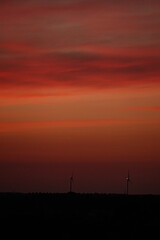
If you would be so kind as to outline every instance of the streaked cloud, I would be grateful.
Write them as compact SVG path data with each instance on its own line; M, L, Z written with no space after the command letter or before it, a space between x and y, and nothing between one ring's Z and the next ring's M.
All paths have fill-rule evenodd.
M160 106L132 106L128 107L129 110L140 111L160 111Z
M155 0L151 2L148 0L132 2L122 1L89 1L68 1L38 1L1 1L0 16L1 21L0 26L0 85L2 89L7 88L22 87L26 88L49 87L91 87L106 88L141 84L144 83L159 83L159 71L160 58L158 52L160 52L160 35L159 30L160 18L159 1ZM153 49L153 52L148 53L149 49ZM142 54L141 48L145 49Z
M2 133L9 132L7 133L16 132L26 132L29 130L37 130L41 129L41 131L44 129L61 128L71 128L71 129L79 127L98 127L106 126L111 125L109 126L120 125L129 125L133 124L135 125L139 124L143 125L145 123L156 123L156 125L159 121L158 119L154 119L150 120L146 119L132 119L134 118L127 119L121 118L123 119L111 119L85 120L75 120L55 121L44 121L22 122L16 121L18 122L1 122L0 125L0 132Z

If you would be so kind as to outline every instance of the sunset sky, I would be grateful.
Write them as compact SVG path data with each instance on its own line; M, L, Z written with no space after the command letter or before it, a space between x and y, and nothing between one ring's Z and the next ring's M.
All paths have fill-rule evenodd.
M82 192L126 193L126 177L129 170L131 176L130 193L145 193L160 194L160 0L136 0L132 1L122 0L0 0L0 7L0 191L41 192L67 192L69 188L69 178L74 172L74 191Z

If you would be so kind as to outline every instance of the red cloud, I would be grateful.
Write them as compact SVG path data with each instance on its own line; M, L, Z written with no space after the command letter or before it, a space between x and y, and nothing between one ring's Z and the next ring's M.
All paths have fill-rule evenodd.
M10 45L9 51L6 47L6 54L11 54L12 57L8 58L2 58L0 61L0 85L2 89L5 88L23 87L27 88L48 87L73 87L77 86L90 87L96 87L100 88L109 87L125 86L137 84L152 83L154 82L159 83L159 77L160 71L159 66L160 62L160 58L156 56L148 54L142 55L138 55L132 54L129 56L124 53L120 55L97 52L72 50L67 52L67 51L39 54L39 52L34 54L29 57L24 54L14 57L14 51L26 51L26 49L33 49L25 46Z
M158 40L159 36L158 26L159 18L157 5L160 5L159 1L153 0L150 9L150 0L145 0L140 2L137 0L129 4L126 0L120 1L90 0L82 1L78 0L66 1L50 0L34 1L24 1L12 0L14 1L0 1L0 30L1 28L0 49L1 53L0 60L0 86L2 90L2 95L4 94L3 90L12 89L23 88L27 90L41 88L54 88L58 87L69 88L76 87L99 88L107 88L152 83L150 84L159 83L160 68L159 70L160 59L159 55L160 49Z
M28 129L32 129L36 130L37 129L41 129L45 128L50 129L60 127L70 127L68 128L80 127L89 126L87 127L96 126L116 125L136 124L142 124L150 122L150 121L158 123L156 122L159 120L153 120L155 119L150 120L142 119L132 119L126 118L128 119L113 119L85 120L75 120L55 121L42 121L36 122L38 121L28 122L0 122L0 132L22 131L28 131Z
M131 107L126 108L130 110L141 111L160 111L160 106L131 106L133 107L129 106Z

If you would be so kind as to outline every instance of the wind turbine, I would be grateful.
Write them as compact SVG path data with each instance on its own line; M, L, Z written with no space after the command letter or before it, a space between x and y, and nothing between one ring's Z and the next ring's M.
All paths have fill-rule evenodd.
M69 191L71 194L72 190L74 181L73 174L73 172L70 178L69 187Z
M126 192L127 196L129 193L129 183L131 182L130 177L129 171L128 170L128 174L126 178L126 182L127 186L125 187L127 187Z

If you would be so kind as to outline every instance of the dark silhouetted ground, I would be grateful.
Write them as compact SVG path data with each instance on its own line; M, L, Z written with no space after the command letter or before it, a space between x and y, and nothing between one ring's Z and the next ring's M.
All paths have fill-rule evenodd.
M1 229L6 235L9 234L16 236L20 235L22 240L27 235L28 239L34 237L46 239L92 239L93 237L96 239L117 239L121 238L126 239L138 239L140 236L145 238L150 237L151 238L158 234L156 238L160 236L160 195L132 195L100 194L56 193L52 194L48 193L30 193L26 194L20 193L0 193L0 211Z

